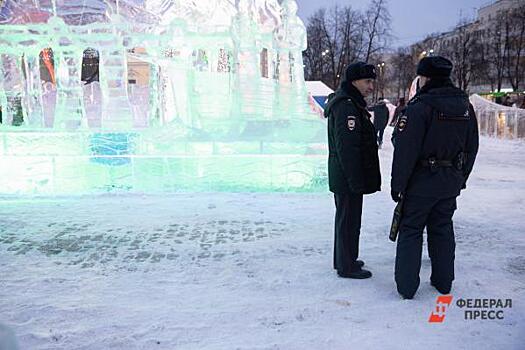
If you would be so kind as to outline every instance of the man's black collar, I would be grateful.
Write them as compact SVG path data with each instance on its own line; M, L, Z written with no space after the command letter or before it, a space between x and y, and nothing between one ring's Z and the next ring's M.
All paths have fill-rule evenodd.
M354 85L347 81L343 81L340 88L347 94L348 94L351 99L362 108L366 108L367 104L363 96L360 92Z

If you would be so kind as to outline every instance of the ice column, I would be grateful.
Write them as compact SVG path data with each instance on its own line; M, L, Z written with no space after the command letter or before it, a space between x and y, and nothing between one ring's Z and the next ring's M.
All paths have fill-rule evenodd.
M128 95L127 52L124 44L123 35L127 28L124 21L120 15L112 15L111 22L110 33L105 33L104 38L107 40L100 40L101 45L100 50L100 78L103 100L103 116L102 127L105 129L117 129L124 130L132 128L132 115Z
M52 47L55 53L55 62L57 82L57 107L55 113L55 127L69 129L75 129L79 128L84 115L83 96L81 81L82 54L83 48L76 45L82 40L71 31L61 18L57 17L53 17L48 22L54 33L54 42Z

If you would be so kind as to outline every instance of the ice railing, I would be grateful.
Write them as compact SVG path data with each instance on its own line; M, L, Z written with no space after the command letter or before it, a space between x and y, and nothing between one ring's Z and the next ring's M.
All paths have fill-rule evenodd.
M525 138L525 109L504 106L491 102L476 94L470 96L470 100L475 109L478 120L480 134L495 137L512 139Z

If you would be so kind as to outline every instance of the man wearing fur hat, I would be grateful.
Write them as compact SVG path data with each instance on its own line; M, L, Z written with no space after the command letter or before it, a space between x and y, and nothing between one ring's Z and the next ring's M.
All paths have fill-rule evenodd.
M365 98L372 93L376 74L374 66L363 62L357 62L348 66L343 81L335 93L330 96L325 111L325 115L328 119L328 131L329 153L328 165L329 187L334 194L336 210L335 223L334 267L340 277L362 279L372 277L371 272L362 268L364 262L358 259L363 198L363 194L369 194L379 191L381 183L376 132L367 110Z
M426 226L427 232L428 251L431 261L431 270L430 282L442 295L450 292L454 275L455 243L452 218L456 208L456 198L465 186L474 164L478 149L478 130L476 116L467 94L453 85L450 76L453 66L448 59L438 56L424 57L419 63L417 73L420 78L420 90L410 101L404 114L398 118L395 133L395 147L392 167L391 190L392 199L397 202L403 199L403 213L399 230L395 267L395 279L398 291L403 298L412 299L420 283L419 275L421 263L423 231Z

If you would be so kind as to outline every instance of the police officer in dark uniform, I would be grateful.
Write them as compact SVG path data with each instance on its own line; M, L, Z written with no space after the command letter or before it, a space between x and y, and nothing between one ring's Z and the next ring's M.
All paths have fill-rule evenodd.
M454 86L450 78L452 63L443 56L424 57L419 63L417 73L420 77L420 90L409 103L404 115L400 116L396 128L394 157L392 168L391 191L392 199L397 202L403 197L403 214L400 225L395 266L395 279L398 291L403 298L412 299L417 290L420 282L419 275L421 263L423 228L427 229L428 250L432 268L430 282L441 294L448 294L451 289L454 273L455 244L452 217L456 208L456 198L466 186L466 182L473 167L478 150L479 135L476 116L467 94Z
M370 120L371 115L367 112L365 97L372 93L374 81L376 75L374 66L363 62L358 62L348 66L344 79L340 86L334 94L330 95L325 111L325 115L328 119L329 158L328 162L329 188L334 194L336 210L335 223L334 267L340 277L362 279L372 277L371 272L362 268L364 261L357 260L359 251L359 241L363 200L363 195L373 193L380 190L381 179L380 174L376 133L374 126Z

